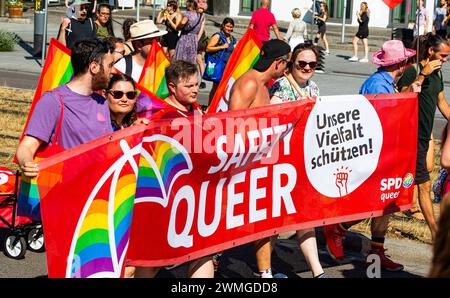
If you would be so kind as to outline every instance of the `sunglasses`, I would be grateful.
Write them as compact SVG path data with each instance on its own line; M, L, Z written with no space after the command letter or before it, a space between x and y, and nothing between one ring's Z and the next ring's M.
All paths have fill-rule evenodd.
M89 6L80 6L80 11L85 10L87 11L89 8Z
M137 92L133 91L126 92L113 90L109 90L108 93L112 95L114 99L116 99L118 100L123 98L124 94L125 94L128 99L131 100L135 100L137 95Z
M310 69L315 69L317 67L317 63L316 61L308 62L300 60L296 65L296 68L299 69L305 69L305 68L308 64Z

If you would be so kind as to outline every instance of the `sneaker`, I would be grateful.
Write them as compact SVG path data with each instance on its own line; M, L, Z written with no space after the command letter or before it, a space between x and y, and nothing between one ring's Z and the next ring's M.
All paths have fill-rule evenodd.
M400 271L404 269L404 267L402 264L396 263L387 257L390 257L386 255L385 254L385 249L371 249L368 253L368 255L373 254L377 254L380 258L380 262L381 268L390 271ZM366 263L366 265L370 265L372 263Z
M341 232L336 224L332 225L328 225L323 227L324 235L326 243L326 247L329 254L334 260L338 262L344 258L343 246L342 242L344 238L345 234L345 232Z
M359 60L359 62L364 63L368 63L368 59L367 58L363 58Z
M206 87L206 83L205 82L201 82L199 86L200 89L205 89Z
M317 69L316 68L315 73L325 73L325 71L321 69Z
M282 273L275 273L273 276L273 278L288 278L288 276Z
M312 278L331 278L324 272L320 274Z
M355 62L356 62L358 61L358 57L354 56L350 58L349 57L348 61Z
M326 56L330 55L330 52L329 51L324 51L325 55L328 55Z

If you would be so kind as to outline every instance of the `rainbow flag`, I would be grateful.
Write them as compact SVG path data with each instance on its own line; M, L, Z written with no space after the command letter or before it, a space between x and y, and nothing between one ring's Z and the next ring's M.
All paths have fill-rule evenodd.
M222 79L219 85L208 109L208 113L214 113L228 110L228 99L229 93L235 81L243 74L253 67L259 58L262 45L253 29L248 29L236 46L230 58L224 71Z
M139 94L136 102L137 116L139 118L153 119L152 117L158 112L163 109L167 109L172 110L174 108L152 92L139 84L136 84L136 87L139 92Z
M22 139L30 118L37 103L44 93L70 81L73 75L73 70L71 62L71 51L55 39L51 38L48 53L39 81L23 131L21 138Z
M157 41L154 39L151 49L144 64L140 79L139 80L139 84L147 89L161 98L166 98L169 94L166 82L165 74L165 70L170 64L168 57L167 57Z

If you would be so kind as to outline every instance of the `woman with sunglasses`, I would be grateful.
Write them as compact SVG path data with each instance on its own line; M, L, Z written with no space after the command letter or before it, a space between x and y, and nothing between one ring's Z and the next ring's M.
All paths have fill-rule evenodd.
M108 87L106 90L106 98L107 98L110 110L110 114L113 131L116 131L130 126L136 121L136 102L137 94L134 82L132 78L125 74L114 74L110 80Z
M319 54L315 47L309 44L300 44L294 50L290 61L288 65L288 71L270 87L269 92L271 99L271 104L299 100L315 96L319 96L319 89L315 83L309 79L314 75ZM302 252L309 266L314 278L325 278L329 277L324 272L319 260L314 227L310 229L300 230L296 230L296 237Z
M315 83L311 79L315 73L315 69L317 66L317 62L319 58L319 54L317 50L313 45L307 44L299 44L294 50L291 60L288 65L288 70L285 75L276 81L269 90L269 93L271 97L271 103L278 103L297 100L315 96L319 96L319 89Z

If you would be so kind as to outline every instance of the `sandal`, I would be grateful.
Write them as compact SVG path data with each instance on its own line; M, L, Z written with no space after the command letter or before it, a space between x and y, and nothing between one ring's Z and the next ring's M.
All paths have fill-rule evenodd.
M426 221L423 214L419 208L415 207L412 208L408 210L405 210L403 213L407 216L419 222L425 223Z

